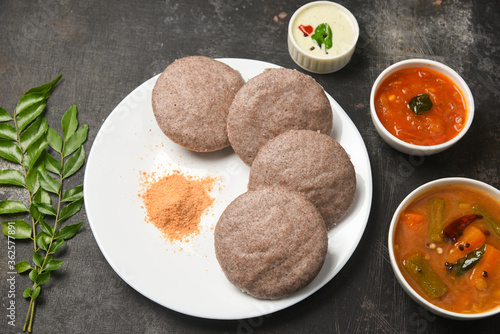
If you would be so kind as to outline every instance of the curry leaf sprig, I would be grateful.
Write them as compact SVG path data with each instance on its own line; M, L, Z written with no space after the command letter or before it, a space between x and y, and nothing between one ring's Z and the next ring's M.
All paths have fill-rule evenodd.
M85 151L83 145L87 138L88 124L79 126L77 118L77 109L74 104L67 110L61 120L62 136L51 128L43 114L48 99L61 77L61 75L51 82L28 90L19 101L13 115L0 107L0 157L12 163L18 168L9 168L0 170L0 185L25 188L26 199L0 200L0 215L7 215L8 219L2 221L2 231L9 239L32 239L33 256L30 261L22 260L9 267L20 273L27 273L33 284L23 292L23 296L29 300L29 304L23 331L31 332L35 311L36 300L41 291L41 286L50 280L51 272L59 268L64 262L53 258L61 246L78 232L83 223L60 225L81 210L83 203L83 185L64 190L65 181L82 167L85 161Z

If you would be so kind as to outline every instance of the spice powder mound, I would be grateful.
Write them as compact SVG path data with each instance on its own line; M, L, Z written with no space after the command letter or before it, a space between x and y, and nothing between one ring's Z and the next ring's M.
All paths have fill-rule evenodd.
M138 195L142 198L147 214L147 220L162 232L165 238L171 241L184 241L189 236L195 235L200 233L199 224L204 211L212 205L215 199L209 194L217 179L212 177L197 178L185 175L178 171L174 171L172 174L155 179L153 174L142 173L142 176L147 180L142 183L144 190Z

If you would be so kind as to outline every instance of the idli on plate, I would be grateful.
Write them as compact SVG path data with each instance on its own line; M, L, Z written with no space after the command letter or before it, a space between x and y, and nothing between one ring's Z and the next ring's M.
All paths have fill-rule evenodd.
M201 152L209 152L222 149L230 145L227 134L227 118L230 106L237 92L245 83L240 73L224 63L208 57L200 56L190 56L176 60L167 67L158 78L152 92L152 101L153 113L160 128L170 140L190 150Z
M231 202L222 214L215 228L214 241L216 257L227 279L236 287L254 297L261 299L277 299L285 297L305 287L318 275L325 261L328 245L328 235L321 215L312 203L299 193L283 188L264 188L244 193Z
M331 106L325 91L313 78L296 70L281 68L265 69L265 71L249 80L237 93L230 108L228 116L228 135L231 145L236 153L247 165L251 165L260 148L269 140L284 132L293 129L308 129L330 135L333 127L333 118Z
M262 147L256 157L251 167L248 186L248 190L255 190L261 187L280 186L294 190L304 195L317 207L323 218L328 230L337 224L346 214L352 205L356 190L356 176L354 167L349 156L342 146L330 136L313 131L305 130L291 130L280 135L271 140Z

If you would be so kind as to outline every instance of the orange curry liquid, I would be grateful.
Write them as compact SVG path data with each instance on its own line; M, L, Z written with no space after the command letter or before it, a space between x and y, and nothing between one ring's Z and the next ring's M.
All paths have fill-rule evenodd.
M408 143L424 146L437 145L448 141L455 137L463 128L466 122L466 102L460 90L451 79L444 75L428 68L415 67L399 70L383 81L375 95L375 108L379 119L385 128L396 137ZM411 99L420 94L429 94L433 106L430 110L417 115L409 108L408 104Z
M431 198L445 199L444 227L461 217L473 213L473 209L478 203L498 224L500 220L500 203L492 197L474 188L463 186L447 186L437 188L414 201L402 212L394 232L394 245L395 258L402 273L406 280L415 291L431 303L446 310L459 313L479 313L500 307L500 255L493 261L484 261L488 249L483 257L475 266L459 276L453 276L446 263L457 248L460 238L455 242L448 240L437 242L429 241L429 203ZM448 291L439 298L434 298L426 294L406 270L403 262L417 253L422 254L429 265L446 286ZM484 241L488 247L493 248L500 251L500 237L485 223L484 219L477 219L466 228L478 228L484 235ZM423 216L423 220L417 219L408 220L407 215ZM463 251L462 257L472 251L472 246ZM483 274L486 262L495 266L488 266L487 274ZM482 246L478 245L476 249Z

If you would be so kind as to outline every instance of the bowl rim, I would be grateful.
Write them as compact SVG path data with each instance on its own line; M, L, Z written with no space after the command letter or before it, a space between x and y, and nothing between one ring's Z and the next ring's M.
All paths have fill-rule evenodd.
M370 95L370 111L373 122L379 131L383 132L385 136L399 146L401 146L408 150L424 152L441 151L452 146L462 138L468 131L471 126L474 116L475 110L474 99L470 88L462 77L453 69L445 64L434 60L422 58L411 58L394 63L382 71L374 82ZM441 144L431 145L426 146L408 143L396 137L386 129L380 120L375 109L375 95L381 83L391 74L401 69L413 67L428 67L448 77L460 90L466 102L467 120L462 130L453 138Z
M288 26L288 32L289 40L292 44L294 48L304 56L314 60L324 62L343 58L349 55L353 50L356 47L360 32L359 31L359 25L354 15L347 8L342 5L332 1L326 1L323 0L319 1L315 1L305 4L297 9L294 13L290 19ZM312 6L318 5L319 4L324 4L331 5L336 7L347 15L351 21L353 25L355 37L353 42L348 49L343 52L336 55L329 56L325 57L316 56L308 53L299 46L297 42L293 37L293 24L298 14L304 10Z
M472 320L479 319L495 315L500 313L500 306L485 312L468 314L449 311L433 304L418 294L409 284L403 276L395 258L393 244L394 231L399 217L401 213L412 201L424 194L431 189L444 186L457 184L470 186L483 191L490 195L495 196L500 202L500 190L482 181L464 177L446 177L431 181L421 185L409 193L401 202L393 214L390 225L388 235L388 248L391 266L396 277L399 283L411 298L434 313L447 318L463 320Z

